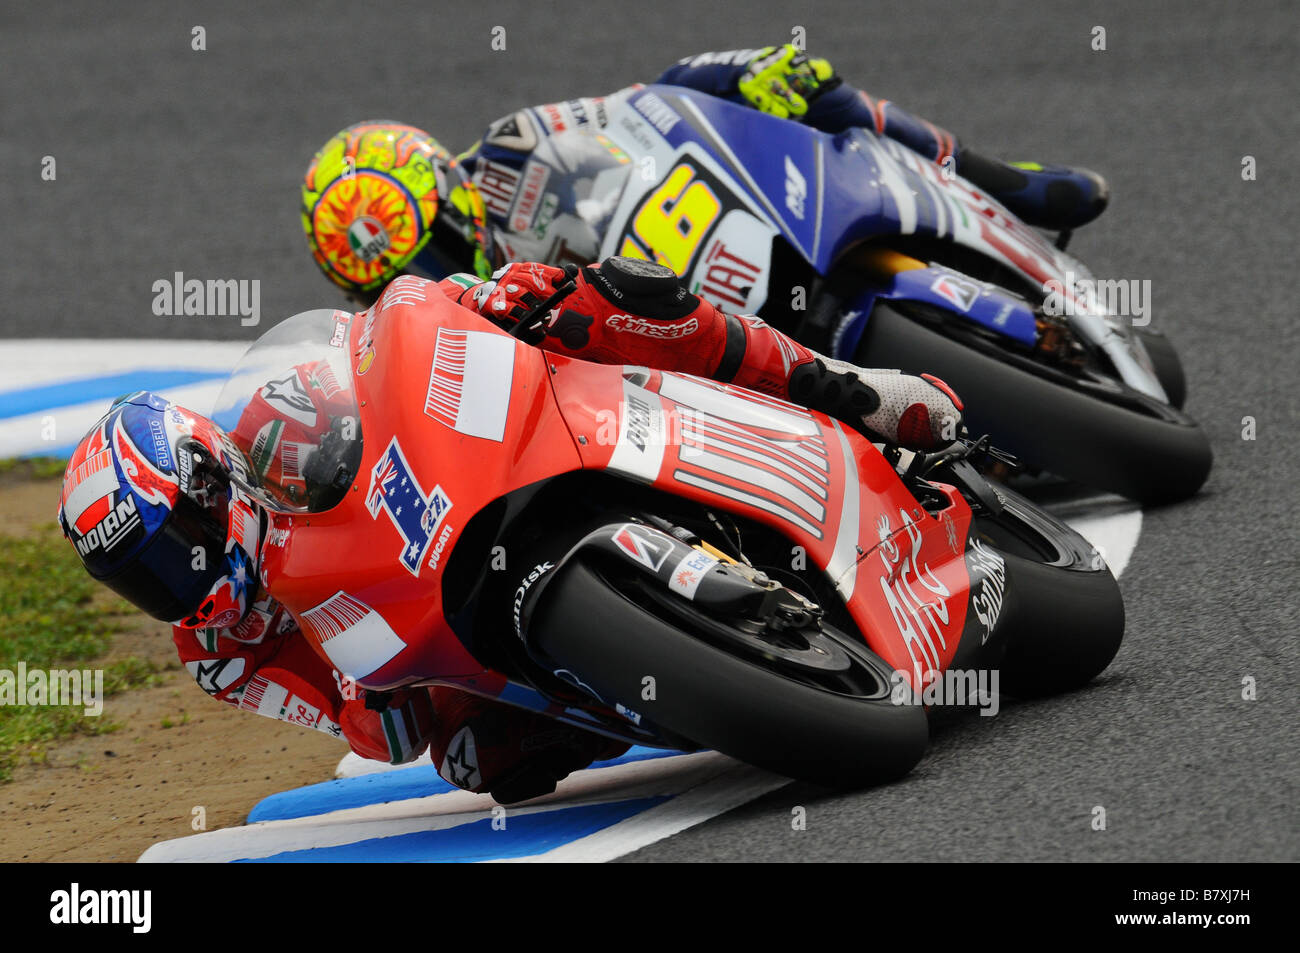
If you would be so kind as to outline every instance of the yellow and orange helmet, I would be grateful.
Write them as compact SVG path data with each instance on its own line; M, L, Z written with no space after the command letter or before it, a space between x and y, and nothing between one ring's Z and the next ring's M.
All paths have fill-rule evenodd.
M416 274L437 280L457 271L472 271L486 278L496 265L481 195L459 162L431 136L418 128L389 121L366 121L337 132L317 153L306 172L302 190L302 222L313 257L322 271L353 298L365 302L373 300L387 283L400 274Z

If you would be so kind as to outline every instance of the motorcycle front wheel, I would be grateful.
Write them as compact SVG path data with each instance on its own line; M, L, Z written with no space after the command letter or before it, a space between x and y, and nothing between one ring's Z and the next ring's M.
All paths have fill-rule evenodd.
M579 674L607 705L621 704L643 720L749 764L799 780L832 787L873 785L902 777L920 760L928 744L928 723L921 705L894 701L903 697L892 683L892 669L858 639L825 625L766 643L741 627L702 615L693 604L673 593L650 591L640 579L576 559L559 570L542 597L528 625L528 645L551 663Z
M1121 645L1125 630L1125 609L1118 582L1089 543L1070 527L1006 487L997 488L1003 504L1000 513L977 512L972 522L971 537L996 550L1006 560L1007 596L1002 611L1012 625L1012 634L1000 663L1002 689L1019 696L1049 695L1082 687L1110 666Z

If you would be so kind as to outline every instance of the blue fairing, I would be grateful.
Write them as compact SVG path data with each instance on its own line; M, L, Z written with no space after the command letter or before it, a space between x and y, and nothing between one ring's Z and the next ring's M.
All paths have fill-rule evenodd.
M674 149L690 141L701 146L724 166L734 183L765 212L768 219L819 274L825 275L848 248L874 236L905 234L950 239L958 222L966 222L969 213L958 202L892 156L903 147L857 128L833 135L712 97L676 87L649 86L636 97L656 95L682 118L663 134ZM835 356L851 358L876 298L924 301L1030 346L1036 339L1036 323L1027 302L1001 289L938 266L898 273L875 287L865 287L855 301L845 302L843 319L836 335Z
M952 236L953 224L967 214L956 201L890 155L905 148L859 127L833 135L692 91L667 87L647 87L637 98L652 93L677 111L685 120L675 124L665 137L675 147L691 140L705 147L764 209L818 273L825 274L846 248L873 236L907 234L943 238ZM801 183L807 186L802 204L799 200Z
M845 247L872 234L896 232L879 191L866 186L876 176L875 167L851 134L831 135L716 98L675 87L650 86L632 101L653 93L683 117L664 136L674 148L691 141L701 145L720 162L746 194L765 209L770 220L819 272L825 273Z
M899 272L881 287L864 286L858 294L842 302L839 318L833 330L831 356L851 361L856 353L874 305L879 300L914 301L936 306L1031 348L1037 341L1037 325L1033 311L1025 301L994 285L979 282L943 266L930 267Z

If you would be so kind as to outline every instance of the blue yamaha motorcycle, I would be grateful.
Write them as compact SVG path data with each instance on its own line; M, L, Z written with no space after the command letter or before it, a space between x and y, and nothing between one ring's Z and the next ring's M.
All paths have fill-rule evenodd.
M1150 504L1192 496L1207 479L1213 457L1205 433L1182 409L1186 386L1178 357L1163 336L1145 327L1146 293L1139 283L1097 281L1084 264L1065 252L1068 233L1050 241L969 182L892 141L858 128L831 135L678 87L648 86L617 107L603 133L628 172L600 204L601 254L656 258L684 277L692 290L727 310L756 313L824 354L865 366L934 373L949 382L965 400L967 426L1015 456L1030 472L1044 471Z

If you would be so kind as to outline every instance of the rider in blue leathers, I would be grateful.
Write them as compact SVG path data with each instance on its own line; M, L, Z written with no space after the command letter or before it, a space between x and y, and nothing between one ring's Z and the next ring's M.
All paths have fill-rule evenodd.
M334 136L312 161L303 190L303 222L317 265L356 300L371 301L397 273L437 278L468 270L486 278L495 269L511 261L588 264L600 258L601 244L630 167L627 156L601 134L615 108L644 87L636 84L604 97L577 99L517 110L491 123L480 140L456 158L417 128L382 122L360 123ZM827 63L790 45L704 54L679 60L655 82L689 88L834 134L858 126L894 140L973 182L1031 225L1066 231L1090 221L1104 210L1109 193L1103 178L1087 170L1027 163L1009 163L976 152L940 127L846 84ZM385 201L383 176L403 181L398 202ZM386 219L381 210L407 204ZM736 301L715 301L719 306L736 308ZM413 156L417 171L402 165Z

